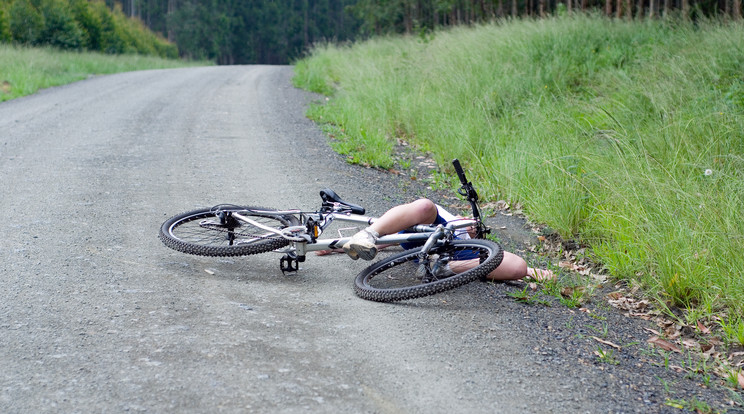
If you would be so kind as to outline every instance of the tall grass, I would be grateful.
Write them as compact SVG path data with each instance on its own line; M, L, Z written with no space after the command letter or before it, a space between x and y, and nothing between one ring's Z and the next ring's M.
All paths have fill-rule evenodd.
M596 257L615 277L637 280L661 300L674 305L744 313L744 105L744 25L737 23L653 21L625 22L590 16L572 16L534 21L511 21L439 32L429 38L403 37L378 38L347 46L321 45L296 66L296 82L334 95L327 105L313 108L311 117L334 126L335 146L352 154L355 161L389 168L394 140L403 138L432 153L444 169L455 156L465 161L484 196L522 202L531 219L545 223L567 238L574 238L591 247Z
M3 101L31 94L43 88L65 84L84 79L94 74L106 74L145 69L156 69L211 64L207 62L193 62L132 54L128 55L113 55L89 52L62 51L48 47L37 48L0 44L0 101Z

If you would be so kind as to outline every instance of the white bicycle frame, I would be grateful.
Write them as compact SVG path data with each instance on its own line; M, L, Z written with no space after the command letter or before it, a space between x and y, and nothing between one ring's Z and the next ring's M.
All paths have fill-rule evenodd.
M278 253L292 253L298 257L304 257L307 252L341 248L352 236L345 237L340 234L344 229L339 229L340 238L319 239L325 228L335 221L351 223L366 227L373 223L377 218L343 212L333 212L325 213L315 212L309 213L296 210L277 211L273 210L251 210L254 212L275 215L283 215L306 216L316 224L313 230L315 234L309 234L307 225L291 226L280 230L263 225L248 217L234 212L233 217L251 224L268 232L279 235L292 242L288 248L277 250ZM378 238L377 245L399 245L403 243L423 242L425 252L439 240L453 238L457 230L474 226L478 222L470 219L459 219L442 225L417 225L409 228L407 232L388 235ZM354 228L359 231L359 226Z

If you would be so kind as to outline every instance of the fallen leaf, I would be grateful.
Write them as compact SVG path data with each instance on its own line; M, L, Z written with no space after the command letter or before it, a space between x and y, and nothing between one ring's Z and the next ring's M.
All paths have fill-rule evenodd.
M619 299L623 296L623 292L619 291L615 291L615 292L608 293L606 296L610 299L614 300L618 300Z
M685 371L684 368L681 367L676 365L670 365L669 368L678 373L681 373Z
M744 371L740 370L739 369L738 378L739 387L744 388Z
M670 342L660 338L657 336L655 336L650 338L647 342L657 346L667 351L671 351L681 353L681 349L674 344Z
M700 331L704 334L710 334L711 332L708 328L699 321L697 321L697 326Z
M657 336L661 335L660 334L660 332L656 331L656 330L644 327L643 329L648 331L654 335Z
M696 349L700 348L700 345L696 340L688 338L682 340L682 344L683 344L685 348L692 349Z
M536 291L537 289L537 284L533 282L532 282L528 284L529 288L533 291Z
M620 346L609 341L604 340L594 336L592 336L593 339L605 345L607 345L617 349L620 350L621 348Z
M559 263L559 267L569 270L574 270L578 267L569 261L562 261L560 262Z

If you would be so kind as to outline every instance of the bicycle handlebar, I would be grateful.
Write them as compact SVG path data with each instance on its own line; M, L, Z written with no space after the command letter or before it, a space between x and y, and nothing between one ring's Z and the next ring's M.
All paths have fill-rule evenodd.
M458 193L466 198L470 204L473 212L473 218L480 223L481 221L480 211L477 203L478 201L478 195L472 183L467 180L463 169L458 159L454 159L452 163L454 167L462 186L458 189ZM486 233L489 231L479 227L478 232L478 237L482 236L482 233Z
M458 159L454 159L452 162L460 181L463 186L467 185L467 180L461 165Z

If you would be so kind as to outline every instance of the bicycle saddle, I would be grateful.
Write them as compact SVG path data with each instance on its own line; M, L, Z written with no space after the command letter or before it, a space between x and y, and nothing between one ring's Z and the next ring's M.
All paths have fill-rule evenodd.
M320 191L320 195L323 201L323 206L326 207L326 206L330 207L337 203L338 204L347 208L354 214L358 214L362 215L365 214L365 208L359 205L347 202L341 199L333 190L327 188Z

